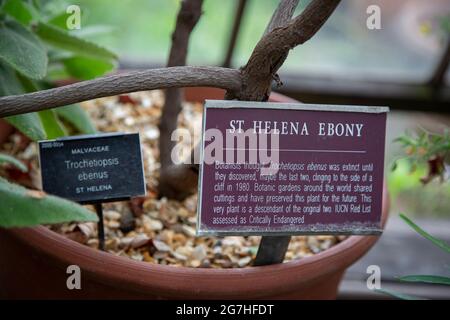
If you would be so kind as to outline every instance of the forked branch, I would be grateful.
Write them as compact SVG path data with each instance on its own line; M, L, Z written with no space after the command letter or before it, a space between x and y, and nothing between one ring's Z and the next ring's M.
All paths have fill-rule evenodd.
M258 43L253 51L248 63L241 69L242 77L242 87L238 92L229 91L227 95L230 99L257 101L266 101L269 96L273 79L276 78L276 73L290 50L310 39L322 26L332 13L341 0L313 0L300 15L284 26L275 28L270 32L265 34ZM270 25L276 26L282 24L277 24L271 21Z
M291 19L299 0L281 0L269 23L264 35L255 48L246 66L241 69L243 82L241 87L237 91L229 89L225 98L232 99L266 101L270 93L272 81L288 54L290 49L296 45L305 42L317 32L338 4L339 0L313 0L301 15L292 20ZM198 164L173 166L170 176L175 178L170 179L170 189L176 198L182 199L196 190ZM200 146L196 145L191 154L191 159L198 159Z
M191 190L184 180L179 181L180 175L172 168L174 165L171 158L171 152L175 143L171 139L171 135L177 127L177 119L180 111L183 98L183 89L179 88L170 88L165 91L165 101L159 125L160 133L159 145L161 166L160 170L159 185L158 189L159 195L174 198L180 195L171 185L180 185L182 190ZM202 13L202 0L183 0L177 18L175 29L172 35L172 44L167 65L168 67L177 66L181 66L186 64L190 36ZM193 178L193 186L195 187L197 179ZM192 172L187 172L187 175L192 174Z

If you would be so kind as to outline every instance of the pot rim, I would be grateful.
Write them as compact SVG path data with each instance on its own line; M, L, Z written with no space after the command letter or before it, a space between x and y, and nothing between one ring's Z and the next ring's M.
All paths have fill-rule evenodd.
M83 275L95 281L113 283L125 289L140 292L156 291L163 296L179 296L183 294L187 297L197 294L207 297L223 296L227 294L231 297L237 290L242 294L254 296L263 295L269 290L276 288L287 291L302 284L312 283L316 280L336 272L341 272L364 254L377 240L378 236L351 236L338 244L315 255L296 260L274 265L241 268L219 269L194 268L178 266L169 266L152 263L137 261L97 250L71 240L43 226L38 226L31 228L16 228L8 230L13 236L28 246L33 248L41 253L46 257L57 261L60 268L65 271L68 265L77 264L81 268ZM384 228L388 216L389 200L387 191L384 186L382 212L382 224ZM228 285L221 288L216 287L218 282Z

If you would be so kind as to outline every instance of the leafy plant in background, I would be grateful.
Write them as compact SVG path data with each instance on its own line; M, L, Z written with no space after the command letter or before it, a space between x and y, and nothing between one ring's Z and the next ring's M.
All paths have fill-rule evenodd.
M450 286L450 277L438 275L409 275L405 276L399 277L399 280L405 282L423 283L439 285L445 285ZM442 250L446 254L450 254L450 245L441 240L434 237L421 228L406 216L400 213L400 217L414 230L420 235L426 239L430 241ZM392 296L398 298L407 300L418 299L422 298L403 294L388 290L380 289L376 291L378 291Z
M425 185L435 178L439 178L443 182L445 178L446 167L449 162L448 156L450 149L450 137L449 130L447 129L441 134L431 133L421 129L416 135L406 134L394 140L402 144L406 154L405 159L409 162L410 170L412 172L425 163L428 168L428 173L419 180ZM442 285L450 285L450 277L438 275L409 275L400 277L399 281L410 282L415 282ZM445 254L450 254L450 245L441 240L434 237L421 228L404 214L400 214L400 217L414 230L420 235L434 244L444 251ZM399 293L383 289L377 291L402 299L420 299L420 298ZM395 171L397 162L396 160L393 169Z
M64 4L60 2L56 5L53 1L25 0L0 0L0 96L20 94L50 88L58 81L69 78L85 80L99 76L114 69L116 64L116 54L66 29L66 21L69 16L66 12ZM0 200L2 204L2 211L0 215L0 226L20 226L78 220L96 220L96 216L83 207L62 199L46 195L38 197L34 196L32 192L1 179L0 184ZM8 117L4 119L33 141L56 138L67 135L69 132L96 133L95 127L87 115L79 105L71 105L55 109ZM0 164L9 163L24 171L27 169L23 164L7 155L0 154ZM35 215L45 211L45 215Z
M447 164L447 167L449 163L450 141L450 133L447 128L442 134L432 133L425 130L422 130L415 134L406 134L399 137L394 141L401 143L405 151L406 155L405 159L409 162L410 172L414 172L419 167L424 164L426 164L428 168L428 173L420 179L423 184L427 184L435 178L440 178L443 182ZM394 163L393 170L396 170L398 160Z
M444 176L448 177L449 163L448 153L449 145L449 130L442 130L440 134L428 132L423 130L409 132L402 135L396 139L399 145L403 145L403 154L394 162L392 167L394 170L388 176L388 180L390 193L393 199L395 199L394 206L398 207L398 211L405 211L412 216L415 215L423 215L447 218L450 211L450 183ZM425 183L427 188L422 188Z

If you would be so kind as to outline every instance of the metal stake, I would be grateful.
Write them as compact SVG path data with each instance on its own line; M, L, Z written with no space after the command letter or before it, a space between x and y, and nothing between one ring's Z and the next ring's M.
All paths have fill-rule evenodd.
M282 263L284 259L291 237L292 236L263 236L260 243L256 257L253 264L254 266L258 266Z
M94 205L99 219L98 224L98 235L99 245L99 249L103 251L105 250L105 238L104 231L103 216L103 212L102 203L97 203Z

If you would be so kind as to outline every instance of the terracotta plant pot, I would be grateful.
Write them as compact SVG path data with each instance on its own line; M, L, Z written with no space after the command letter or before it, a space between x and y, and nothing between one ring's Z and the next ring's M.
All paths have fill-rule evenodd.
M136 261L95 250L66 238L41 226L31 228L9 229L0 229L0 298L36 298L40 299L55 298L112 299L117 298L156 299L332 299L336 297L338 285L345 270L368 251L378 238L374 236L352 236L329 249L313 256L277 265L236 269L210 269L167 266ZM186 90L186 96L189 100L218 99L223 98L223 91L214 89L196 88ZM66 270L69 265L78 265L81 269L81 290L68 290L66 286L67 275ZM384 225L388 216L388 195L385 187L383 195L382 220ZM280 102L292 102L292 99L273 93L270 100ZM1 128L0 139L10 133Z

